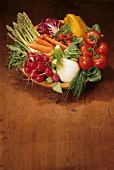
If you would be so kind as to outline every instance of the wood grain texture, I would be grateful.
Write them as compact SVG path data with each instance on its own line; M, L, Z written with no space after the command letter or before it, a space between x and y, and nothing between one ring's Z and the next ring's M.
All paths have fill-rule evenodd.
M111 0L106 0L99 2L98 0L94 1L90 0L90 1L83 0L74 2L73 0L68 1L46 0L27 0L23 1L23 0L18 1L14 0L6 1L8 0L0 0L0 170L114 170L114 90L114 40L112 35L114 26L114 2ZM86 91L79 101L75 101L71 94L65 102L61 95L56 93L49 88L42 87L36 84L28 84L27 80L23 77L21 72L16 72L14 68L10 72L7 68L7 64L9 53L5 45L13 42L5 35L7 34L6 25L12 25L12 22L16 20L17 13L25 11L28 14L35 25L40 22L41 18L50 17L61 19L68 13L74 13L82 17L89 26L91 26L96 23L100 24L104 37L104 41L108 42L110 46L109 60L107 68L102 71L103 76L101 81L93 84L88 83Z

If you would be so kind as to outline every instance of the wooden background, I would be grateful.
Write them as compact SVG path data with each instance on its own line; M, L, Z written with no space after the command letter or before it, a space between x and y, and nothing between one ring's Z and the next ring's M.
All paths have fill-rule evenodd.
M114 170L114 34L113 36L114 28L114 0L100 0L91 1L83 0L79 1L67 0L18 0L0 0L0 170ZM28 14L34 24L35 25L39 23L42 18L50 17L59 19L63 19L67 13L73 13L81 16L90 27L94 24L98 23L101 27L102 32L104 35L104 41L108 43L110 47L110 52L108 56L108 65L102 72L103 77L101 81L96 83L88 83L86 91L79 101L75 101L71 96L65 101L63 100L61 95L47 88L42 87L35 84L27 84L27 81L22 79L22 75L21 72L16 72L14 68L11 72L7 68L7 64L9 53L8 49L6 48L6 44L13 43L7 36L6 24L12 26L12 22L16 20L17 12L25 12Z

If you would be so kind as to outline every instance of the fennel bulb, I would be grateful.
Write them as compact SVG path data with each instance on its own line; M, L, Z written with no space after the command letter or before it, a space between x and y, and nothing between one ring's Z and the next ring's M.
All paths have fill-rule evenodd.
M78 62L65 58L64 57L61 61L61 63L56 63L57 74L59 75L61 81L64 82L71 82L74 77L77 76L80 70L80 68Z
M67 58L66 57L64 53L64 50L63 52L59 45L57 45L54 50L53 50L51 55L53 64L57 65L56 66L57 73L59 76L61 81L64 82L70 82L74 77L78 75L80 68L78 62L75 61Z

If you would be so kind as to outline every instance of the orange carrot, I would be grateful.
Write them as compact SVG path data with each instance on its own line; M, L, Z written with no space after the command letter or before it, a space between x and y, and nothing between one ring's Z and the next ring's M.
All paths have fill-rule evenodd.
M44 37L44 39L50 42L55 45L60 45L60 46L64 51L67 47L67 46L59 42L54 39L50 38L49 36L45 34Z
M51 53L43 53L49 57L51 56Z
M55 46L51 44L52 43L45 41L47 40L40 39L42 38L37 37L37 38L32 39L38 44L45 45L43 46L53 47L54 49Z
M41 39L43 39L44 38L43 34L38 37Z
M55 48L51 47L48 47L40 44L36 44L28 43L27 46L34 49L44 53L49 53Z

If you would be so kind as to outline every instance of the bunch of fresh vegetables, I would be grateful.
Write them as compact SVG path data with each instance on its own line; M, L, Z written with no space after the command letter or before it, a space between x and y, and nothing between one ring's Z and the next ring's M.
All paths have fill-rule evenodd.
M73 92L74 96L78 98L85 88L87 81L94 82L100 80L102 75L100 70L105 68L107 64L107 56L109 49L108 44L103 41L103 37L100 31L100 28L98 24L93 25L93 27L89 28L80 17L73 14L69 14L64 18L64 22L53 18L42 19L38 26L34 26L26 13L26 12L17 14L17 23L13 23L13 28L7 26L8 31L8 36L14 41L14 45L6 45L11 51L11 55L8 62L8 67L11 68L14 66L22 71L26 74L29 79L39 83L44 82L48 84L52 84L52 89L57 92L62 93L62 83L68 83L66 95L67 94L68 96L69 92Z

